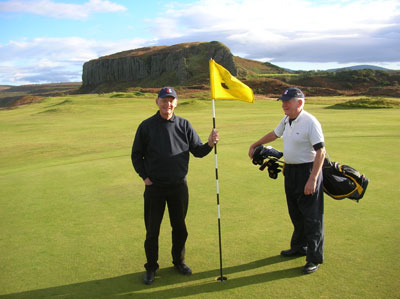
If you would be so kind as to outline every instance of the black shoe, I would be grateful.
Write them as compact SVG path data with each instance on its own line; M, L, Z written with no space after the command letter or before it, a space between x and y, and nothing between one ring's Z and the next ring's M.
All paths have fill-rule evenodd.
M280 254L285 257L293 257L302 256L306 256L306 252L302 250L297 250L290 249L286 250L282 250Z
M307 262L303 269L303 273L308 274L310 274L318 270L319 266L319 264L315 264L311 262Z
M177 271L184 275L190 275L192 274L192 270L185 264L179 264L174 266Z
M146 272L144 276L144 283L147 285L149 285L153 283L155 279L155 271L147 270L146 271Z

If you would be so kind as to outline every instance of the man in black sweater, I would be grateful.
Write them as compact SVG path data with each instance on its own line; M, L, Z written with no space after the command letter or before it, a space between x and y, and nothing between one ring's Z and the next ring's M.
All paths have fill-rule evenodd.
M196 157L205 157L219 140L218 132L212 129L207 142L203 144L200 138L189 122L185 119L175 115L174 110L177 105L177 94L173 88L166 87L161 89L156 100L159 110L156 114L142 122L137 129L132 149L131 159L135 170L143 180L145 184L144 201L144 216L146 231L145 249L147 262L145 266L146 272L144 276L144 284L150 284L154 282L155 273L158 268L158 241L160 228L166 204L167 204L172 228L172 257L174 266L181 274L189 275L193 272L185 263L185 243L188 235L185 222L188 205L188 189L186 181L189 159L189 151Z

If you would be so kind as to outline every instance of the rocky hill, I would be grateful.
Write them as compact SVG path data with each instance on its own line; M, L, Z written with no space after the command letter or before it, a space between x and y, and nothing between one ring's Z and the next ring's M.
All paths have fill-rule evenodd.
M82 89L88 91L95 91L108 85L118 83L129 82L130 86L152 87L199 84L208 82L208 61L211 57L218 63L222 65L234 75L237 75L237 69L234 58L230 51L226 46L219 42L197 42L195 43L186 43L169 46L162 46L141 48L122 52L102 57L86 62L83 66L82 85Z

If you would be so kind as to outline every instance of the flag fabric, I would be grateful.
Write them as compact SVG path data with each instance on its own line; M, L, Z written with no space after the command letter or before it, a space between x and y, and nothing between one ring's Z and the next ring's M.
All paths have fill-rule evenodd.
M222 99L243 101L253 103L254 101L254 95L252 89L230 74L230 72L220 65L216 63L212 58L209 62L211 93L212 99L218 100Z

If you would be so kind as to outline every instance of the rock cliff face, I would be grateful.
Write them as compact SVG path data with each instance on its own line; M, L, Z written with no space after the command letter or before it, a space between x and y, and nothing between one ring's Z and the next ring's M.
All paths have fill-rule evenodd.
M146 87L158 87L168 85L185 85L208 81L209 76L208 71L208 60L212 58L231 72L232 75L236 75L237 71L234 61L233 56L228 48L220 42L200 42L196 43L187 43L170 46L166 46L150 47L121 52L86 62L83 66L82 84L84 88L92 88L104 83L123 82L132 82L134 85Z

